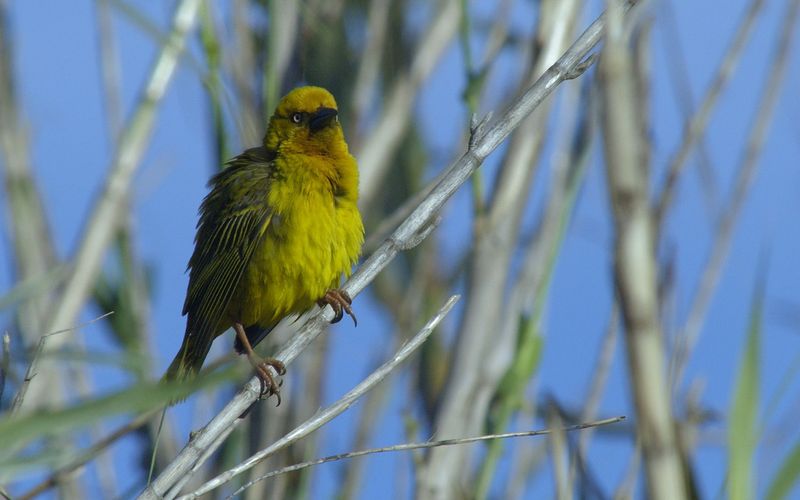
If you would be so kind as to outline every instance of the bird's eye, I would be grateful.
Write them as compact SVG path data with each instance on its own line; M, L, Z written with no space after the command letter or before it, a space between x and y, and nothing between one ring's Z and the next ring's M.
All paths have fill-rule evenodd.
M291 121L296 124L297 124L301 123L302 119L302 113L293 113L291 117Z

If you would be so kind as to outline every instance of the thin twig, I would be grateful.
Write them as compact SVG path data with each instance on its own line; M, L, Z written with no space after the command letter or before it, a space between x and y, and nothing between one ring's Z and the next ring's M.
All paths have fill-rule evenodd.
M380 367L335 403L320 411L294 429L288 434L265 449L255 454L237 466L215 477L190 494L181 497L182 500L187 500L198 497L226 483L236 476L244 472L271 455L303 438L318 429L353 405L358 399L384 379L400 364L419 348L449 312L460 297L454 294L441 308L423 327L416 336L407 343L388 361Z
M574 67L580 63L600 39L603 27L603 20L596 20L576 41L525 93L518 98L496 123L474 141L472 147L447 169L447 173L433 190L392 234L363 264L353 275L343 287L354 298L413 238L430 224L447 201L483 162L534 109L561 83ZM218 435L232 426L242 413L255 402L260 393L260 381L254 376L221 411L192 439L175 459L139 498L158 498L193 467L206 448L213 445ZM322 312L312 315L276 357L287 365L320 334L323 328L333 317L333 311L327 306Z
M101 320L115 313L111 311L92 320L77 326L60 330L46 334L41 337L33 354L25 376L16 395L9 414L12 415L18 411L23 403L29 388L31 380L38 374L37 368L39 360L44 350L47 340L53 336L80 329L91 324Z
M473 437L441 440L421 443L410 443L345 453L326 457L311 461L289 466L260 477L256 481L261 481L279 475L299 470L324 463L360 457L371 454L402 451L468 444L497 439L504 439L550 435L556 432L563 433L613 424L625 420L625 415L611 418L559 428L485 435ZM255 482L251 481L240 488L227 498L232 498L245 490Z
M163 47L153 67L137 107L122 133L103 192L93 208L74 261L72 271L66 282L61 298L45 330L61 330L73 323L91 290L101 266L105 252L111 241L115 230L120 220L120 213L124 207L133 175L148 144L155 118L156 110L176 69L186 36L193 27L201 0L182 0L176 7L173 19L173 26L168 41ZM41 369L40 383L34 384L32 392L36 394L45 391L53 391L58 385L55 366L46 366ZM67 336L56 337L50 336L43 346L44 351L54 350L67 341ZM39 397L32 397L24 409L30 410Z

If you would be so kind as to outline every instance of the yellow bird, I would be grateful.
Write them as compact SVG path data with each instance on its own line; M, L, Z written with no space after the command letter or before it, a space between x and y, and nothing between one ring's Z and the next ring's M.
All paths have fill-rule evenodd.
M363 223L357 207L358 191L358 167L346 144L334 97L324 88L308 86L295 89L281 99L269 123L262 146L249 149L229 161L226 168L209 181L210 192L201 203L193 253L189 262L190 277L183 313L188 318L181 348L166 372L165 379L180 380L196 374L202 366L214 339L232 326L236 334L234 347L239 354L246 354L262 382L262 394L279 396L279 388L266 366L273 366L280 375L286 372L283 364L275 358L260 359L252 350L285 316L304 312L314 304L331 305L336 314L333 322L339 321L345 312L355 320L349 296L339 288L343 276L348 276L359 255L364 237Z

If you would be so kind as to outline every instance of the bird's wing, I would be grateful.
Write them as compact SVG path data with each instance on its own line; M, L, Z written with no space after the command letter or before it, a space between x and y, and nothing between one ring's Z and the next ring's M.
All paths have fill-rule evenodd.
M274 171L271 160L263 148L254 148L231 160L228 167L213 178L210 183L212 189L201 205L194 252L189 262L190 278L183 314L188 315L185 335L192 337L187 354L190 358L205 358L231 299L255 249L269 224L272 214L267 202L269 187Z

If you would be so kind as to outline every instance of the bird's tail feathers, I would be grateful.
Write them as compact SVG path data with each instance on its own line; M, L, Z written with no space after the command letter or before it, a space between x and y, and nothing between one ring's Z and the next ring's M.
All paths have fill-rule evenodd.
M188 341L188 334L184 339L180 349L162 378L163 381L183 381L192 378L199 372L205 357L197 357L189 350Z

